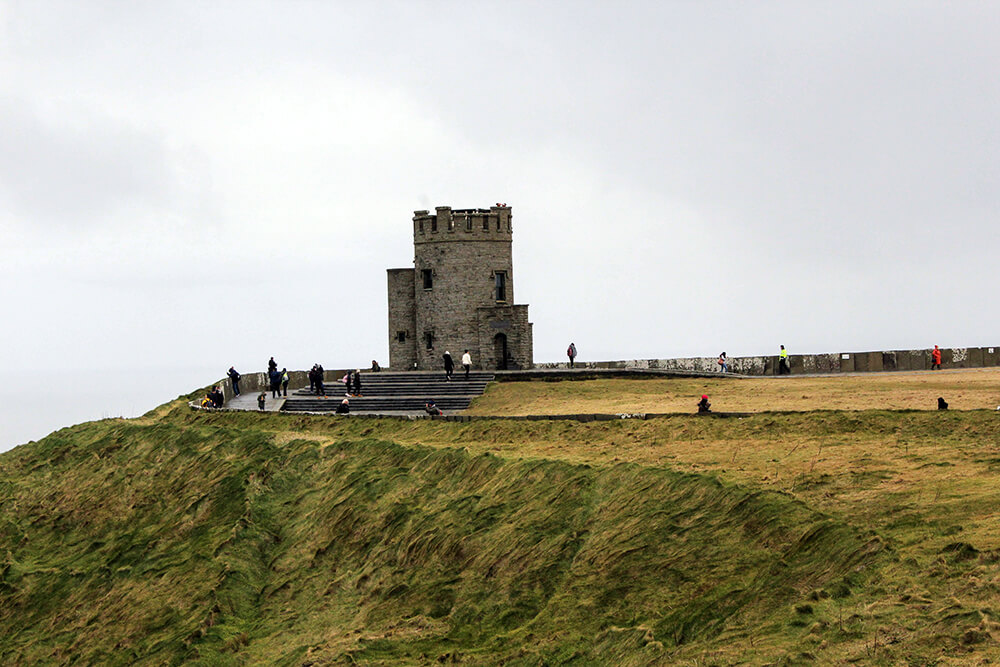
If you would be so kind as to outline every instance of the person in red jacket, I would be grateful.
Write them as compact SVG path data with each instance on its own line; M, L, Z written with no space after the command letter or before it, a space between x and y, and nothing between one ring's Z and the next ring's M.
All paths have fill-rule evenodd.
M932 370L939 370L941 367L941 352L937 344L931 352L932 360Z

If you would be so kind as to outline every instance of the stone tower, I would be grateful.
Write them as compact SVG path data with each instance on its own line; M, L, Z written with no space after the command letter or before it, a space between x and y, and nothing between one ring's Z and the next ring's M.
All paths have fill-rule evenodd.
M463 350L470 350L474 368L487 370L529 368L533 365L532 332L527 305L514 305L512 258L512 210L503 204L486 209L456 209L437 207L434 214L416 210L413 218L414 268L388 269L388 309L390 365L392 370L437 370L443 367L442 356L446 350L450 352L459 370Z

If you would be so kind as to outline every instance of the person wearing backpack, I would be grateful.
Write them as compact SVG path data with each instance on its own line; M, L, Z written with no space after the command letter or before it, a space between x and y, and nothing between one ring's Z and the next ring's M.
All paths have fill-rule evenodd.
M577 351L575 343L571 342L567 350L567 355L569 359L569 367L572 368L574 367L574 361L577 355Z
M281 372L281 384L284 396L287 397L287 387L290 380L289 376L287 372L287 368L283 368Z

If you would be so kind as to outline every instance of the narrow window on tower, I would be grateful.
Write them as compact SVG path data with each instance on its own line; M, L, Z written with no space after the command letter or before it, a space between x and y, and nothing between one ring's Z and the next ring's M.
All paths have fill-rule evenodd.
M406 342L407 332L405 331L397 331L396 336L398 342L400 343L404 343Z
M488 216L484 215L482 219L482 230L485 231L489 231L489 220Z
M470 233L473 229L473 220L472 216L468 215L466 217L466 231Z
M434 336L433 332L425 332L424 334L426 349L431 351L433 348Z
M423 289L428 290L433 289L433 275L431 269L422 269L421 273L423 282Z
M506 291L506 281L507 275L505 271L497 271L494 273L495 277L495 300L498 302L504 302L507 300Z
M431 232L437 232L437 217L432 217L431 220Z

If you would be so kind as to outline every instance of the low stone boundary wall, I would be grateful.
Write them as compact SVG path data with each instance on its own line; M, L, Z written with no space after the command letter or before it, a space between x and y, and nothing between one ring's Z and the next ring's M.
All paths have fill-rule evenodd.
M904 350L788 355L791 374L833 374L837 373L926 370L931 369L931 349ZM702 373L718 373L717 356L673 359L646 359L619 361L587 362L576 361L573 368L588 369L642 369ZM1000 346L968 348L942 348L942 368L975 368L1000 366ZM731 373L754 376L777 374L778 356L731 357L728 366ZM534 369L569 369L568 362L535 364Z

